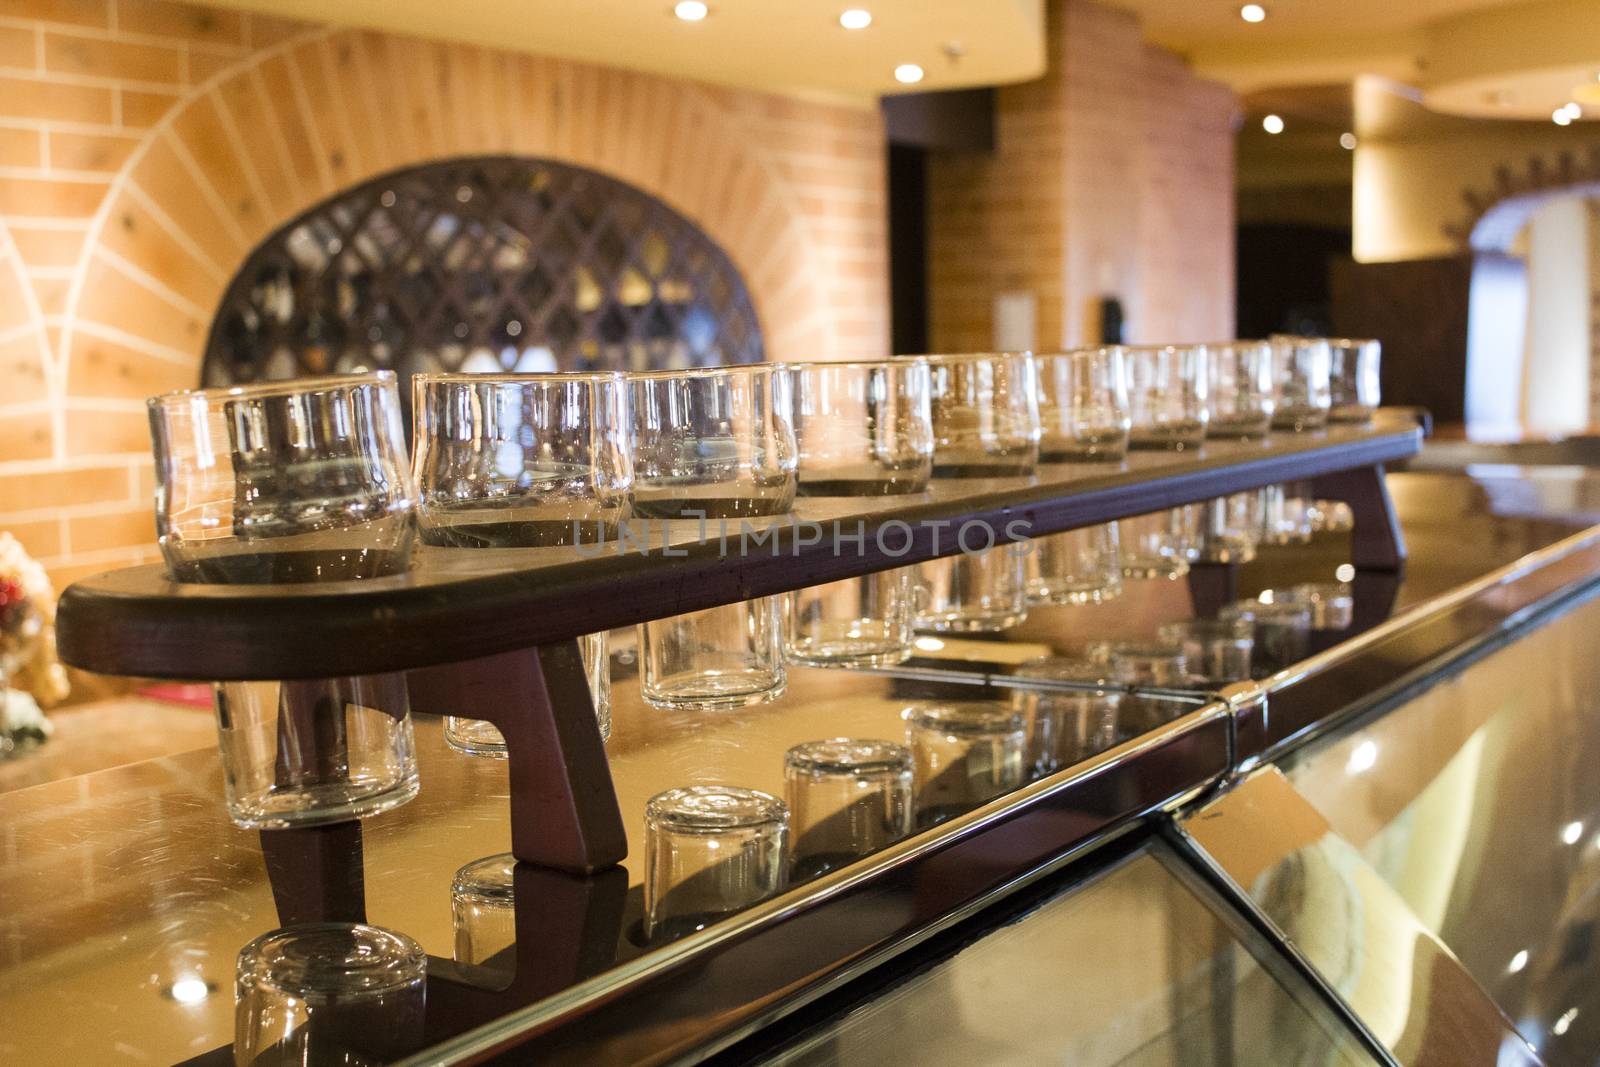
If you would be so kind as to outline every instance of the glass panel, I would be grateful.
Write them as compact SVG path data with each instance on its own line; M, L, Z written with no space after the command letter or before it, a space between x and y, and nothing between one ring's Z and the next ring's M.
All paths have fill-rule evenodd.
M1069 889L1025 915L807 1036L767 1061L774 1064L878 1067L886 1063L1029 1065L1059 1063L1083 1067L1148 1067L1315 1064L1329 1067L1376 1063L1354 1033L1344 1028L1307 985L1272 961L1270 973L1261 960L1268 950L1224 912L1221 902L1175 875L1165 846L1152 846L1089 882Z
M1600 658L1594 655L1594 635L1600 625L1600 601L1591 600L1441 682L1378 720L1303 755L1289 771L1292 782L1461 961L1548 1062L1554 1065L1591 1065L1600 1040L1600 946L1593 935L1600 921L1600 777L1592 772L1600 749L1600 718L1594 714L1594 694L1600 691Z

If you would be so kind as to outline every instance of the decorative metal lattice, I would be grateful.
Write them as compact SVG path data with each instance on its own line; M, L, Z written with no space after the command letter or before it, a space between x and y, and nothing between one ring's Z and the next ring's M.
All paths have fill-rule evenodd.
M206 386L388 368L405 377L423 371L641 370L760 361L764 350L752 302L732 261L702 231L664 204L630 185L585 169L536 159L476 158L423 165L370 181L325 202L278 231L250 256L228 289L212 327L201 372Z

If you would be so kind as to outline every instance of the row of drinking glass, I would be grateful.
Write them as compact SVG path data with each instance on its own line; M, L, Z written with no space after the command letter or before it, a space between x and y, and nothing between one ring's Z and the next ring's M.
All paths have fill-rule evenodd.
M920 492L933 477L1028 475L1039 461L1116 461L1132 447L1186 448L1212 436L1250 436L1274 426L1302 431L1334 418L1366 419L1377 402L1377 344L1286 337L1270 343L1102 348L1036 357L1028 354L911 357L873 363L771 364L642 374L418 375L414 381L415 452L408 477L392 378L382 374L172 394L150 401L158 468L157 520L163 551L179 581L238 582L352 579L405 570L417 511L424 542L460 548L578 544L614 537L627 517L720 519L786 513L800 495L851 496Z

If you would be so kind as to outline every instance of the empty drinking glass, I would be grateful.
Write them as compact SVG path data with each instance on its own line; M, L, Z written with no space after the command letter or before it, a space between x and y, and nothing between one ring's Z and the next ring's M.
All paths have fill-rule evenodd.
M976 478L1022 476L1033 473L1038 462L1040 427L1036 363L1030 353L1016 353L924 356L930 368L935 478Z
M557 546L616 539L618 523L630 513L632 484L628 392L622 374L418 375L413 378L414 470L419 489L419 526L425 544L475 548Z
M374 815L401 805L416 795L419 785L404 673L303 681L218 683L214 688L225 798L233 822L243 828L280 829L337 822Z
M788 623L785 648L788 660L813 666L886 666L901 662L911 655L913 632L913 589L910 569L902 568L798 590L784 598L788 606Z
M1164 345L1160 346L1125 346L1121 348L1126 366L1131 421L1130 446L1134 448L1180 450L1200 446L1205 436L1209 415L1207 351L1204 345Z
M1118 522L1123 576L1136 579L1177 579L1189 573L1188 538L1181 509L1171 509L1123 519Z
M1198 549L1198 561L1213 563L1243 563L1253 559L1260 534L1260 520L1257 494L1252 492L1217 498L1200 505L1200 539Z
M414 491L405 455L396 379L390 371L307 379L176 393L152 398L148 404L156 467L156 520L160 547L172 577L179 582L244 583L328 582L378 577L406 571L416 530Z
M632 413L634 420L634 515L650 518L735 518L783 514L791 508L797 489L791 370L782 364L756 364L717 368L656 372L630 375Z
M916 493L925 489L932 473L933 438L930 394L931 372L925 360L899 359L884 362L794 363L794 423L798 457L798 493L802 496L856 497Z
M609 740L612 728L609 641L608 633L600 632L579 637L579 647L602 740ZM456 750L470 755L502 759L507 758L507 746L498 728L491 722L447 715L444 719L444 736L448 745Z
M1110 687L1107 667L1089 662L1058 657L1044 657L1025 662L1013 671L1014 677L1040 682L1070 683L1077 688L1021 688L1012 690L1013 707L1025 714L1029 739L1028 762L1034 776L1048 775L1116 745L1118 710L1123 694Z
M785 798L792 817L793 837L792 881L804 881L881 849L911 832L913 767L912 755L904 746L886 741L837 738L804 743L789 749L785 756Z
M915 769L916 823L923 828L948 820L1023 785L1027 778L1027 727L1023 713L1004 704L984 701L922 706L913 710L910 730Z
M1102 641L1089 643L1085 649L1088 661L1108 667L1111 678L1121 684L1166 687L1181 687L1191 683L1192 678L1188 656L1183 645L1169 640L1151 641Z
M784 802L764 792L729 786L699 786L671 789L652 798L645 808L644 934L648 940L667 940L693 932L781 891L786 885L789 860L789 812Z
M1245 438L1265 435L1270 428L1274 406L1274 382L1271 344L1264 341L1237 341L1207 346L1208 356L1210 414L1206 435L1217 438Z
M1218 685L1250 680L1251 676L1251 659L1254 641L1252 626L1246 621L1234 618L1225 620L1211 619L1193 619L1163 625L1158 631L1160 639L1183 650L1188 670L1208 682Z
M1117 523L1113 522L1040 537L1032 541L1032 550L1025 558L1029 604L1073 604L1098 603L1119 597L1122 589L1122 566Z
M451 901L454 936L454 959L464 965L480 969L516 942L514 871L517 861L513 854L503 853L474 861L459 868L452 879ZM508 960L505 967L495 969L514 971L515 965Z
M156 468L156 515L161 549L172 577L180 582L247 583L337 582L382 577L407 570L416 531L415 493L406 461L396 378L387 371L169 394L148 401ZM403 675L276 683L226 682L215 688L226 796L232 818L243 827L285 827L341 821L390 809L416 795L417 772Z
M1323 428L1327 421L1331 404L1329 347L1326 339L1278 336L1272 339L1273 359L1276 396L1271 427L1298 432Z
M1251 625L1254 644L1252 655L1252 672L1254 677L1264 677L1285 669L1303 660L1309 655L1313 613L1310 604L1294 602L1275 602L1265 603L1255 600L1241 600L1222 609L1217 616L1223 621L1242 620Z
M1354 617L1354 603L1351 587L1344 583L1302 583L1285 590L1274 591L1273 598L1275 602L1306 605L1311 611L1311 628L1315 630L1343 630L1352 625Z
M999 632L1021 623L1027 616L1026 556L1019 545L1002 545L990 549L927 561L915 567L916 629L937 632Z
M423 1045L427 955L419 944L402 934L366 924L329 922L299 925L275 930L254 939L241 950L237 959L234 1061L239 1067L277 1067L284 1064L376 1064L398 1060Z
M766 597L647 622L639 627L642 696L647 703L657 708L714 710L739 707L776 700L784 692L787 678L782 651L781 597Z
M1128 446L1130 421L1123 352L1116 348L1093 348L1037 357L1039 380L1039 406L1041 425L1040 462L1051 463L1122 460Z
M1294 495L1282 484L1263 488L1261 498L1262 543L1279 544L1309 543L1315 531L1316 514L1314 503L1310 498Z
M1329 339L1331 404L1328 419L1337 422L1365 422L1370 420L1380 404L1380 374L1381 346L1379 341L1367 339Z

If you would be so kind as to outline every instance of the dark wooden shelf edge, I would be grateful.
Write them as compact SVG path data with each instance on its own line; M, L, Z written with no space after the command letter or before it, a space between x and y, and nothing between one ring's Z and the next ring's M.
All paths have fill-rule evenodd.
M724 558L715 543L691 546L683 556L633 553L444 581L399 579L328 586L182 586L169 581L159 564L119 571L74 583L62 596L57 623L61 657L71 665L103 673L168 678L240 679L307 678L379 673L461 661L565 640L578 635L907 565L958 551L946 527L935 551L933 522L986 521L1003 537L1008 522L1027 522L1027 536L1039 536L1269 485L1395 462L1420 450L1420 429L1390 421L1350 441L1281 438L1249 458L1178 457L1158 470L1095 474L1079 467L1073 480L1024 482L952 500L928 501L862 516L868 536L863 554L836 554L828 542L796 547L792 527L781 530L755 554ZM911 524L911 550L894 557L878 549L872 533L891 520Z

